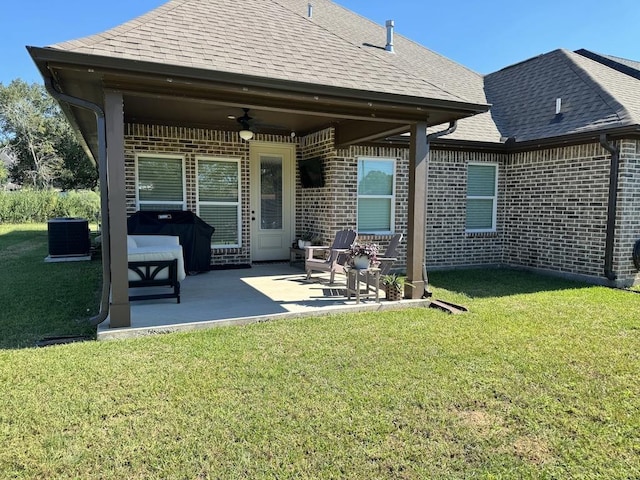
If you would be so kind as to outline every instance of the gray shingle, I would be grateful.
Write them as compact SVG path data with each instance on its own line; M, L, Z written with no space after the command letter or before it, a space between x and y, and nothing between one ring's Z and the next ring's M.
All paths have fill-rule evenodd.
M396 54L369 45L385 46L386 29L328 0L314 0L313 18L306 18L308 0L171 0L160 7L136 19L97 35L57 44L53 48L75 52L160 63L218 71L409 96L474 103L485 103L481 76L398 35L395 44Z
M580 55L566 50L555 50L488 75L485 79L485 88L488 101L493 105L491 115L503 137L514 137L519 141L550 138L570 134L638 124L640 109L640 83L635 79ZM560 116L555 114L556 98L562 98L562 108Z

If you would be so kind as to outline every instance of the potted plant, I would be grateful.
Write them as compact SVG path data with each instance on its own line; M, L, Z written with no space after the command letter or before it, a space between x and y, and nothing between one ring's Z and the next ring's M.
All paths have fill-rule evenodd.
M383 284L387 300L394 301L398 301L404 298L404 288L406 284L406 286L415 287L411 283L407 282L405 277L399 275L394 273L385 275L381 278L381 283Z
M315 237L313 233L309 231L303 234L298 241L298 247L303 250L305 246L311 246L313 241Z
M347 253L349 265L357 269L366 269L372 266L378 266L377 255L380 247L374 243L365 243L361 244L356 242L351 245Z

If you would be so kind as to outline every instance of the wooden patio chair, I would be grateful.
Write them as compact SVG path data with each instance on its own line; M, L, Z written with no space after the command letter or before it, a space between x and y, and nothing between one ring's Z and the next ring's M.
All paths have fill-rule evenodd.
M381 276L389 274L390 271L393 264L397 259L397 249L399 244L402 240L404 234L394 234L391 238L389 243L383 255L381 256L377 256L377 258L380 263L379 267Z
M306 252L305 259L305 270L307 274L307 279L310 279L312 271L330 272L330 283L334 283L335 273L344 273L344 265L347 259L346 252L355 241L358 232L351 230L341 230L336 233L334 240L331 246L309 246L305 247ZM316 256L321 251L324 255L323 259Z

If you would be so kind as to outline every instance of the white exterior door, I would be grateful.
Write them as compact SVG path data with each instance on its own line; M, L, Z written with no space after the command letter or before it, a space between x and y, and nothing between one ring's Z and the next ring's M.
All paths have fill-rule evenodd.
M250 156L251 170L250 175L251 197L251 249L252 261L284 260L289 258L289 249L294 236L295 194L295 146L290 144L261 143L252 141L250 145Z

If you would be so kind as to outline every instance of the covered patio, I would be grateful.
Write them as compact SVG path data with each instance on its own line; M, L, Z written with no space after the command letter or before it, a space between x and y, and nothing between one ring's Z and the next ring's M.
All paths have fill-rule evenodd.
M131 303L131 327L112 329L107 321L98 325L97 340L105 340L234 325L238 325L311 315L324 315L360 311L376 311L412 307L429 307L428 299L404 300L397 302L386 301L384 291L380 290L380 303L376 303L374 298L362 299L358 305L353 295L349 300L346 296L346 276L338 275L334 284L329 283L328 274L314 274L310 280L306 280L306 273L298 266L282 263L253 264L250 268L219 270L188 276L182 283L180 305L173 299L136 301Z
M405 294L419 301L424 285L427 163L430 139L453 132L458 120L486 112L489 107L477 81L479 77L400 36L394 37L393 21L379 26L329 1L318 2L311 13L306 2L209 2L173 0L143 16L100 34L47 47L27 47L51 95L55 96L99 170L102 210L104 280L100 313L91 322L108 324L110 328L135 329L141 306L128 301L127 217L140 209L159 207L142 198L154 181L139 182L139 162L160 162L164 172L170 163L176 170L162 179L180 179L163 193L160 204L201 214L209 208L231 225L229 236L211 244L215 263L239 263L283 259L295 238L310 229L329 241L335 231L347 228L378 235L405 234L406 246L403 256L408 280L416 287ZM384 226L358 228L358 168L359 158L385 159L390 166L388 192L371 200L384 205ZM326 178L322 187L303 190L297 170L301 161L320 157ZM395 148L384 140L401 133L410 133L409 147ZM236 168L231 174L206 177L204 164ZM266 221L270 201L279 206L278 222ZM262 184L262 173L274 170L278 166L278 181ZM213 187L199 191L202 179ZM202 309L214 313L215 305Z

